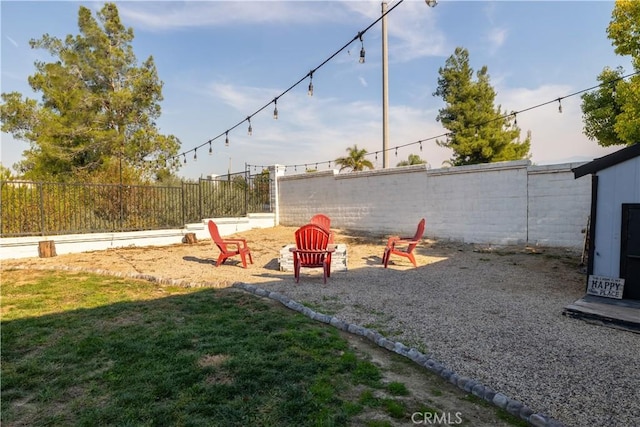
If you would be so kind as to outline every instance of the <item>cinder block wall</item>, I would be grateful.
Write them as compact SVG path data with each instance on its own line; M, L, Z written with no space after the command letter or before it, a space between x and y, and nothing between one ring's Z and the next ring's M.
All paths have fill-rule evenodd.
M498 244L536 244L575 248L582 248L584 235L580 232L586 225L590 207L590 179L574 180L571 168L579 164L531 166L528 160L428 170L423 165L399 168L338 174L336 170L279 177L279 223L288 226L304 225L315 213L324 213L332 219L332 227L366 232L377 235L400 234L413 234L419 219L423 217L427 220L426 237L475 243Z
M584 241L585 235L582 231L586 231L590 212L591 194L591 177L587 176L575 179L571 169L576 167L583 163L566 164L545 166L530 166L528 171L528 240L530 244L539 245L582 248Z

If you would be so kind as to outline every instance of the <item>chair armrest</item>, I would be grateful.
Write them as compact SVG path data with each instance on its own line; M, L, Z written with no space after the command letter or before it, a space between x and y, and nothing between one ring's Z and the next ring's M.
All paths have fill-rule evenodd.
M246 239L236 238L232 238L228 239L223 239L223 243L230 245L234 245L238 247L239 248L243 247L247 248L247 244Z

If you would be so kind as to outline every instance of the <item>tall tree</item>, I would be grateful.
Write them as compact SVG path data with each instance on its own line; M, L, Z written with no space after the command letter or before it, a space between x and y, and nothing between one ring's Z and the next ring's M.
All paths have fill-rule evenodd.
M348 155L344 157L337 158L335 161L336 165L340 166L340 171L348 168L354 171L362 171L366 168L370 169L374 169L374 165L370 160L366 159L367 151L366 149L359 149L355 143L354 146L346 148Z
M149 177L163 169L175 170L179 165L178 161L165 165L164 159L175 158L181 142L174 136L160 134L155 123L161 112L162 88L152 56L138 66L131 43L134 37L133 29L123 27L115 4L107 3L97 14L97 20L88 8L80 6L78 16L79 36L67 35L64 40L45 34L40 40L31 39L30 44L33 49L45 49L57 61L48 63L40 61L35 62L36 73L27 79L34 91L42 94L41 102L24 97L19 92L3 93L0 109L3 131L30 143L30 148L23 153L24 160L17 167L26 177L63 179L104 169L112 169L115 162L120 170L130 168L142 177ZM162 161L148 161L155 158Z
M425 164L428 162L425 160L421 159L419 155L413 154L409 154L407 160L404 160L397 163L397 167L409 166L414 165Z
M488 69L485 65L476 73L477 81L472 80L474 71L469 64L469 53L465 48L457 47L453 55L448 58L444 67L439 69L438 89L432 95L441 97L447 105L439 111L437 118L449 132L449 137L444 141L437 140L437 144L452 149L453 153L450 161L453 166L522 159L529 157L530 139L529 132L525 141L520 141L520 130L515 123L514 116L503 113L500 106L494 107L496 94L489 81Z
M636 74L627 80L623 79L625 72L621 66L614 69L606 66L597 78L601 83L597 90L583 94L581 107L583 112L584 128L584 133L589 139L594 140L601 146L630 145L640 142L640 74L640 40L640 2L632 0L617 0L614 6L610 23L607 29L608 38L612 40L616 54L631 56L632 64Z

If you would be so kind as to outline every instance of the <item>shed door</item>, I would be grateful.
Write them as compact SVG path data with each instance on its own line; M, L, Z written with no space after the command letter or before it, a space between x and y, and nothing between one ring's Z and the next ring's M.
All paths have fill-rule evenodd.
M640 300L640 204L622 204L621 256L620 273L621 277L625 279L624 291L623 298L630 299Z

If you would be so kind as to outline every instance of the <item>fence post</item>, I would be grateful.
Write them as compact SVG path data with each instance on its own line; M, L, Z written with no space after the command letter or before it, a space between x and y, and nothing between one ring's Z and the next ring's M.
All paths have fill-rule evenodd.
M249 172L248 167L246 161L245 164L245 182L246 184L244 194L244 206L245 216L248 216L249 210L249 193L250 189Z
M45 222L44 203L43 182L39 182L38 184L39 192L39 206L41 222L41 235L45 237Z
M200 177L198 183L198 215L201 221L204 217L203 212L203 206L202 193L203 195L202 188L202 184L203 178Z
M181 205L182 217L182 221L183 227L186 223L186 217L185 188L185 183L181 181Z

